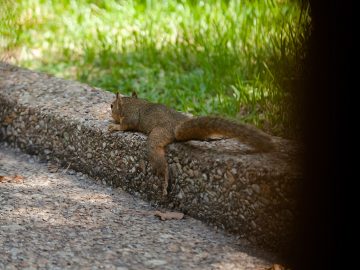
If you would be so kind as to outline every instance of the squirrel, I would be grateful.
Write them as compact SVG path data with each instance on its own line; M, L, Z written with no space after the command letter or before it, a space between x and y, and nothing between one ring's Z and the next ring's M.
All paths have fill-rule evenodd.
M156 175L164 178L163 191L163 195L167 195L167 191L169 179L168 165L165 156L165 149L167 145L175 141L206 140L219 135L228 138L235 138L254 147L257 151L264 152L268 152L274 150L274 145L269 135L247 124L237 123L218 117L208 116L192 117L161 104L152 103L143 99L138 98L134 91L131 97L121 97L118 92L115 99L111 104L111 113L115 123L109 125L109 132L120 131L138 131L148 135L147 145L148 157L150 163Z

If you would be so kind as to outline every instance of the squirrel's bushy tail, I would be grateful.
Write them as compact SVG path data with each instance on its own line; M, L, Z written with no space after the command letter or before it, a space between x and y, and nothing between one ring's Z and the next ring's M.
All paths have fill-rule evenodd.
M222 118L205 116L201 117L191 118L176 126L175 131L175 137L177 141L200 140L208 139L213 136L220 135L230 138L236 138L240 141L255 147L258 151L269 152L275 148L270 136L256 128L246 124L236 123Z

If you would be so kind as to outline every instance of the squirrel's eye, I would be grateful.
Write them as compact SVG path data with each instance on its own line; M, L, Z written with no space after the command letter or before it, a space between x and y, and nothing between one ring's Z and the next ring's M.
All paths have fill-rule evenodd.
M113 104L111 104L111 108L113 108Z

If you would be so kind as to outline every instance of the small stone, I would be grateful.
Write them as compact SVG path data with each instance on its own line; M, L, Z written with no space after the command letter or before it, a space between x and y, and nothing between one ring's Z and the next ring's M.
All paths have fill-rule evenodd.
M178 163L176 163L176 167L177 167L179 173L182 173L182 169L180 164Z
M179 250L179 246L175 244L170 244L168 248L169 251L172 252L178 252Z
M151 260L150 260L146 262L145 263L145 264L153 267L160 266L167 264L168 263L164 260L155 259Z
M66 132L64 132L63 135L64 140L67 141L69 138L69 134Z
M231 172L229 171L227 171L226 174L226 176L228 180L228 185L231 185L235 183L235 178Z
M180 191L176 196L177 198L181 200L182 198L183 200L184 194L182 190L181 189Z
M254 229L258 228L257 227L256 223L252 220L250 223L252 228Z
M253 190L249 188L246 188L244 191L250 196L253 194Z
M259 185L255 184L251 184L253 185L251 187L254 192L259 193L260 193L261 190Z
M209 202L209 198L207 193L203 193L201 196L201 197L205 203L208 203Z

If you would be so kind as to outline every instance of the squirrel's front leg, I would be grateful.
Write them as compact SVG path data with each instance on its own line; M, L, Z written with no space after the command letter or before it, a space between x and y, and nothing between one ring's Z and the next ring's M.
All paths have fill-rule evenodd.
M174 140L173 135L167 130L163 128L158 127L153 129L149 135L148 140L148 157L154 171L156 175L164 178L163 189L163 195L167 195L167 191L169 179L169 174L168 165L167 161L165 157L165 147Z
M128 130L129 128L129 126L124 122L126 121L121 121L121 123L119 124L109 124L108 128L109 132L124 131Z
M109 132L123 131L123 129L122 129L120 124L110 124L108 127Z

